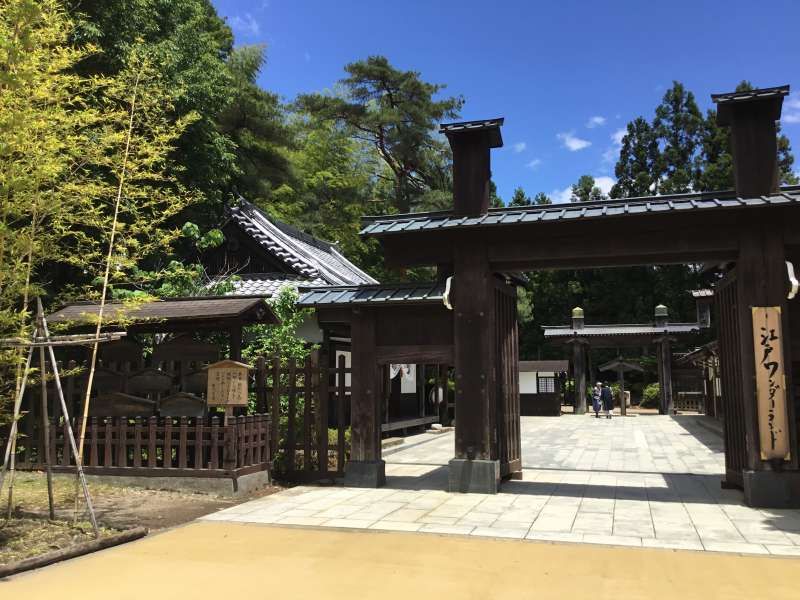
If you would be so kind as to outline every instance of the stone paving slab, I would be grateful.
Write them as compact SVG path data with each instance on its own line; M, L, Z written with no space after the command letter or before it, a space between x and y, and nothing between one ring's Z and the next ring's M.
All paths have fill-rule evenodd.
M497 495L447 493L447 464L453 453L453 433L430 435L421 443L419 435L412 446L387 456L387 486L377 489L301 486L209 515L204 520L317 527L417 532L624 546L790 556L800 556L800 510L758 510L743 505L741 492L721 489L720 482L724 467L722 441L714 431L698 424L696 417L641 416L608 420L580 416L522 417L523 480L505 482Z

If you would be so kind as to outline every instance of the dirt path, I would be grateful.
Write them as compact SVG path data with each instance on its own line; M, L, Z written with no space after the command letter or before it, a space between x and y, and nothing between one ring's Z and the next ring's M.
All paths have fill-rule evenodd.
M119 600L158 597L218 598L222 597L359 599L458 598L467 599L508 598L620 600L636 599L669 600L769 598L773 600L795 599L800 585L800 560L678 551L528 542L430 534L304 529L248 524L197 522L134 542L13 578L0 584L3 594L28 600L79 597L83 600L115 598Z

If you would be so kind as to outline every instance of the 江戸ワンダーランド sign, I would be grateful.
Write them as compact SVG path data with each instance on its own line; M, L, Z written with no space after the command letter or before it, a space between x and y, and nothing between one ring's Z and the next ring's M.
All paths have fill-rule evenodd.
M790 455L787 421L786 386L781 315L781 307L752 307L756 384L760 446L760 455L763 460L777 459L790 460Z

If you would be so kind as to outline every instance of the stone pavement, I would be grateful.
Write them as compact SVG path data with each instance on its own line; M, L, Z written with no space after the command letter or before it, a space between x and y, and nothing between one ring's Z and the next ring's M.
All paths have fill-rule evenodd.
M700 425L702 417L645 416L596 420L590 416L522 417L523 480L505 482L497 495L447 493L447 461L453 456L453 433L413 436L399 450L387 454L387 486L377 489L310 486L297 487L205 516L204 520L303 526L405 531L707 551L800 556L800 510L759 510L744 506L741 492L721 489L720 482L725 465L720 436Z

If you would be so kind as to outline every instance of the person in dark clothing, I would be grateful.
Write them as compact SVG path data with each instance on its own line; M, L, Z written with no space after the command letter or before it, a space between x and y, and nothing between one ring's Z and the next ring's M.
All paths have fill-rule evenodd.
M602 384L598 381L595 385L592 391L592 406L595 413L595 417L599 419L599 413L601 409L601 402Z
M613 396L610 388L607 383L604 383L602 387L601 394L601 400L603 408L606 412L606 418L611 420L613 408Z

